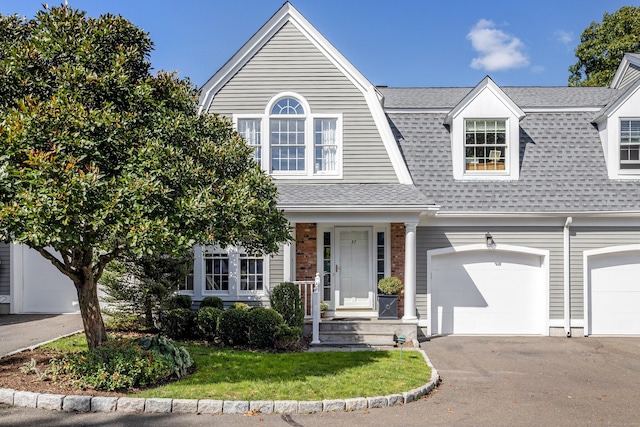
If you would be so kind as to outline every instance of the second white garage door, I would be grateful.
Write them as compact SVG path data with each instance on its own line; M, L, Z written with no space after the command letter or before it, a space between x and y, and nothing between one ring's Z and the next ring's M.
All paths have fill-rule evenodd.
M548 271L546 267L544 251L514 247L510 250L479 248L472 246L467 251L463 248L438 250L431 251L429 265L430 323L432 334L528 335L533 334L547 334L548 304Z
M636 245L602 250L585 251L585 259L587 286L585 295L587 320L587 334L606 335L640 335L640 248Z

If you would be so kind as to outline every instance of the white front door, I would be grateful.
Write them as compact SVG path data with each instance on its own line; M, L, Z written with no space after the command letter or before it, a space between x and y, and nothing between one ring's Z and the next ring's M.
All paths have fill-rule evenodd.
M337 279L336 288L336 300L339 308L373 308L373 298L374 294L371 263L372 256L371 251L371 227L336 227L337 242L336 246L335 269Z

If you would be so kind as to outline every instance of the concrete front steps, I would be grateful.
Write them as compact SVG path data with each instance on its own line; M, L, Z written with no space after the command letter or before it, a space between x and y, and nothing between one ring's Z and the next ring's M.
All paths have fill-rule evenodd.
M357 319L341 318L323 318L320 323L319 328L319 336L320 344L313 345L313 347L352 347L356 348L379 347L394 347L398 336L404 335L406 339L405 346L414 346L412 340L417 341L417 325L404 323L400 320Z

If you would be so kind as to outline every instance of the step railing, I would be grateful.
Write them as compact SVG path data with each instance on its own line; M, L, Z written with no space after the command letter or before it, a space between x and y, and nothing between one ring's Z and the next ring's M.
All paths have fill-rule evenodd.
M301 299L303 304L305 318L312 318L312 344L319 344L319 326L321 314L320 313L320 298L319 294L320 284L320 274L316 272L315 281L294 281L293 283L299 286Z

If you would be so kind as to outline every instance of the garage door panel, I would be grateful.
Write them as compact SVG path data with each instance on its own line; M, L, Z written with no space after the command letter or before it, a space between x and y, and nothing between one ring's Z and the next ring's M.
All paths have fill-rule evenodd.
M626 251L597 255L588 258L589 302L589 320L590 334L603 335L640 335L640 251Z
M514 253L494 251L478 251L467 253L452 253L432 258L431 294L432 332L440 334L541 334L544 316L543 293L546 289L541 256L523 253Z

